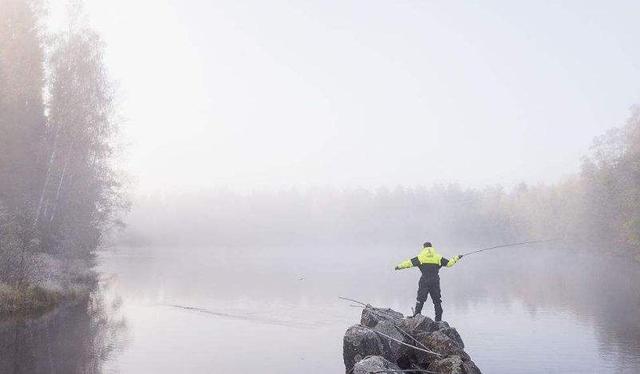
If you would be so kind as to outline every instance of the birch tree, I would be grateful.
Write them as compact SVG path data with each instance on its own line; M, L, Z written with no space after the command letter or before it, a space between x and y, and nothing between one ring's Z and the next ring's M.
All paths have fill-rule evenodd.
M121 184L118 174L113 166L115 125L114 117L114 93L104 65L104 46L99 36L87 26L81 7L77 5L71 10L69 26L66 31L55 37L49 63L51 74L49 85L50 99L48 110L48 118L52 135L49 139L51 159L50 181L43 199L42 225L46 227L48 246L57 252L72 257L88 257L100 245L104 231L116 221L116 214L125 204L121 198Z

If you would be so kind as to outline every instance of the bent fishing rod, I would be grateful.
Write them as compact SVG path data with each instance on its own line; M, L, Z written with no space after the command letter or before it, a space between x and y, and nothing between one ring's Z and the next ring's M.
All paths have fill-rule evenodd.
M549 239L529 241L505 244L480 249L465 253L459 256L462 257L460 258L470 255L490 250L501 248L518 246L530 244L549 242L561 240L562 239L556 238L552 239Z

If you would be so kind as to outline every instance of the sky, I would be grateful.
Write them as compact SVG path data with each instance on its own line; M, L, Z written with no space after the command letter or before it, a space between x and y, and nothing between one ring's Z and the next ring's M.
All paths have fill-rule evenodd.
M86 0L90 20L106 41L106 65L117 84L126 152L122 158L139 191L152 192L220 187L243 189L306 186L362 187L426 185L451 182L473 187L498 184L553 183L579 170L581 158L587 153L593 138L611 127L623 125L631 107L640 102L640 22L640 1L493 1L363 0L273 1L221 0Z

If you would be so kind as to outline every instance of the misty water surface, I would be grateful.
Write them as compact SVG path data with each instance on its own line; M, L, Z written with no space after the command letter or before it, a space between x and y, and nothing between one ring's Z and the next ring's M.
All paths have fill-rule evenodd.
M98 261L103 281L102 296L119 307L108 312L124 318L106 339L91 339L113 350L103 357L93 352L93 360L104 359L94 372L151 373L269 372L288 373L315 372L343 372L342 337L345 330L359 320L360 309L340 300L337 296L347 296L380 306L388 306L406 313L413 304L418 276L418 270L392 271L396 262L414 253L412 248L154 248L101 253ZM537 373L544 372L635 373L640 370L640 316L637 312L640 298L636 285L640 277L639 268L622 258L548 249L522 248L504 250L466 258L454 268L441 270L445 318L460 331L469 353L485 373ZM22 331L31 329L35 338L17 340L21 354L18 358L31 357L37 361L47 358L50 366L66 357L76 361L87 360L83 345L71 343L77 340L78 328L65 330L38 321L21 327ZM12 346L15 329L3 328L3 356ZM44 355L52 347L63 347L74 354ZM69 325L85 318L86 313L66 314ZM430 316L433 307L428 301L424 311Z

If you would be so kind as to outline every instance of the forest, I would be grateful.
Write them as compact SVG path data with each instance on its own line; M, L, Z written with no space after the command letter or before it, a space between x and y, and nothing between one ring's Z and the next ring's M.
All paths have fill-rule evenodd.
M334 187L294 188L279 190L255 190L243 193L223 188L186 193L168 193L161 197L143 195L136 197L128 228L118 240L130 246L191 244L196 245L245 246L320 245L419 245L427 237L434 242L456 247L474 247L526 240L559 240L572 248L597 249L604 252L628 255L640 261L640 109L633 108L626 124L612 129L594 139L591 149L585 150L582 165L576 165L577 172L556 183L533 185L523 183L511 188L495 185L482 188L470 188L455 184L371 189L361 188L342 189Z
M91 289L94 277L92 271L93 256L107 230L120 224L117 213L127 206L123 191L122 175L112 163L117 146L115 139L117 127L114 92L103 62L103 44L98 36L86 23L79 2L69 8L69 23L63 31L52 31L47 25L47 11L41 1L1 0L0 5L0 130L0 298L0 314L27 313L52 306L61 298L84 294Z

